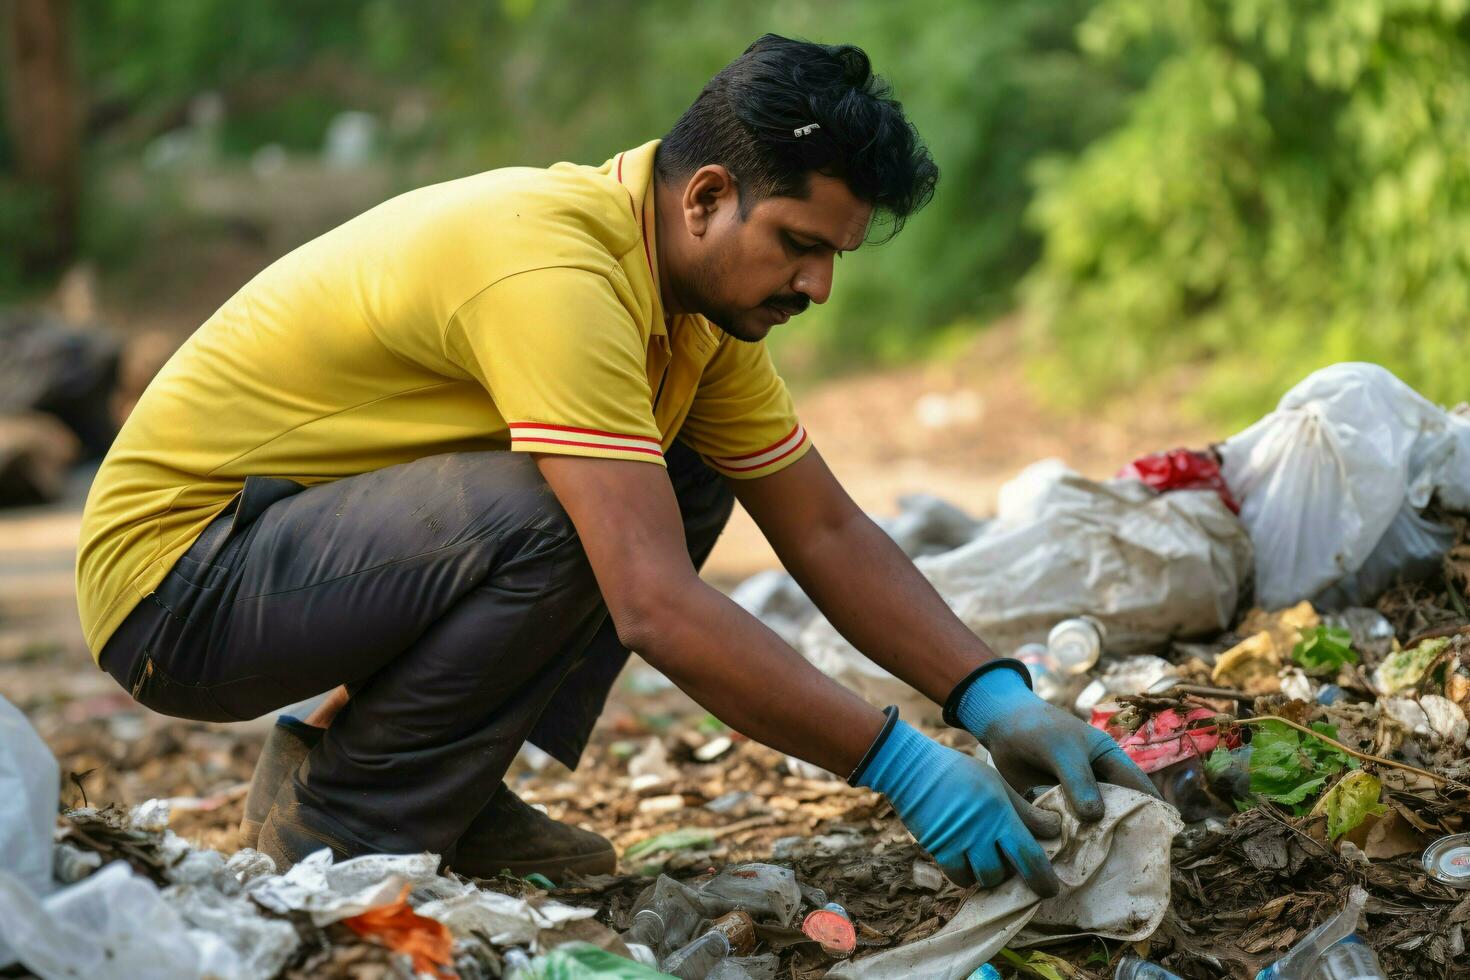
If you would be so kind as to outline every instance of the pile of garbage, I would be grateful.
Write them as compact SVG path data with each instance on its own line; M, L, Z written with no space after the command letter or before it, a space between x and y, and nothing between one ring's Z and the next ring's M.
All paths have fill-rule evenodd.
M219 843L244 784L169 806L69 807L57 821L58 764L18 712L0 698L0 869L0 971L13 958L40 976L116 975L255 977L357 976L790 978L977 977L1441 977L1466 975L1470 901L1470 414L1433 407L1380 368L1343 364L1311 376L1255 427L1204 451L1175 450L1131 462L1114 480L1092 481L1051 460L1031 466L1002 490L996 517L983 521L936 497L910 497L884 526L967 624L998 652L1025 662L1037 693L1111 735L1154 781L1168 805L1110 786L1104 822L1081 827L1052 790L1036 802L1063 815L1064 835L1044 844L1066 889L1043 903L1016 878L992 890L963 890L948 882L876 796L717 726L605 723L576 775L528 748L509 781L527 802L610 836L626 873L552 883L540 877L464 880L432 855L373 855L333 864L324 851L280 875L255 851L211 850L174 832L207 821ZM733 595L821 669L879 705L896 704L948 744L982 753L964 733L939 729L938 707L852 650L785 574L770 571L743 583ZM249 765L220 748L214 783L239 783ZM119 728L120 716L71 726L72 740ZM662 679L634 672L654 700ZM118 759L92 747L67 759Z
M886 528L962 618L999 653L1025 662L1037 693L1112 735L1190 824L1173 849L1175 903L1154 941L1171 967L1192 976L1251 975L1286 955L1331 905L1361 884L1370 919L1343 932L1366 939L1386 971L1322 976L1439 976L1464 959L1470 900L1470 617L1465 600L1470 574L1470 412L1435 407L1377 365L1347 364L1319 371L1286 395L1275 413L1207 451L1176 450L1136 460L1110 481L1091 481L1050 460L1033 465L1001 490L996 519L981 523L935 497L909 497ZM934 704L854 651L783 573L764 573L736 589L734 598L772 626L817 666L879 705L898 703L906 715L938 721ZM1271 976L1317 976L1299 965Z

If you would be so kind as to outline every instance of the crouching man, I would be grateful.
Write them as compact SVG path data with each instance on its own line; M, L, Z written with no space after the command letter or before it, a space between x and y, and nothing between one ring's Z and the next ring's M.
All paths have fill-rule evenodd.
M631 648L736 731L886 794L909 829L954 880L992 885L1017 872L1043 895L1058 885L1036 838L1056 833L1056 817L1033 809L1015 791L1058 781L1082 819L1102 816L1098 778L1151 792L1151 785L1106 736L1033 696L1021 666L996 656L962 625L899 549L854 505L812 446L762 342L770 330L831 295L836 260L868 239L875 217L893 230L930 198L938 170L861 50L763 37L714 78L666 136L593 166L500 169L417 190L388 201L279 259L236 293L183 345L143 395L100 470L87 503L77 571L82 622L100 665L145 706L168 715L211 721L248 720L328 690L335 692L311 718L279 722L257 770L243 832L283 868L324 846L338 855L433 850L463 874L609 872L616 862L608 840L554 821L515 798L502 775L527 739L572 767ZM696 574L728 517L737 497L829 620L868 656L945 707L945 717L985 743L1003 774L940 744L833 683Z

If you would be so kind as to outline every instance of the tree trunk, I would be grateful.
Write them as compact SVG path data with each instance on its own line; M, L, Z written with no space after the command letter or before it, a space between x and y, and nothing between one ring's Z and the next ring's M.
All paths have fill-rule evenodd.
M13 243L20 253L25 271L38 274L59 271L74 256L79 218L80 179L77 93L71 57L70 0L0 0L4 40L5 107L9 138L20 182L37 193L40 217L32 233Z

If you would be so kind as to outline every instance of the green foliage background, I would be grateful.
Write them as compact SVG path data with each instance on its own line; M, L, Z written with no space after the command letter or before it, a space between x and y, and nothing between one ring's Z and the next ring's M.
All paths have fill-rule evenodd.
M1465 0L1361 0L1317 3L1304 0L1104 0L1083 21L1076 34L1085 50L1103 62L1149 60L1148 83L1132 100L1126 120L1075 157L1038 164L1030 221L1045 241L1042 258L1027 278L1025 296L1052 372L1065 373L1072 398L1134 385L1162 363L1200 359L1212 365L1202 391L1210 406L1229 417L1250 417L1270 396L1316 366L1347 359L1380 361L1433 399L1455 402L1466 395L1457 364L1465 350L1470 274L1470 63Z
M966 0L752 2L720 5L656 0L438 0L411 5L384 0L193 0L183 4L118 0L74 7L78 55L88 101L87 162L95 175L140 157L148 140L183 121L189 100L202 91L221 92L229 107L218 146L241 161L267 141L302 155L316 151L328 120L347 107L392 117L408 96L427 107L426 123L391 144L402 187L510 163L596 162L664 132L712 74L764 31L863 45L904 102L944 172L934 203L897 240L844 259L832 301L786 338L791 361L833 366L920 355L1013 309L1025 313L1040 381L1060 400L1077 404L1135 389L1168 365L1203 363L1197 405L1225 421L1249 419L1311 368L1343 359L1376 359L1442 402L1465 396L1455 370L1470 289L1470 53L1465 0ZM24 224L25 205L5 190L6 147L0 142L0 228ZM92 201L95 226L111 228L101 199Z

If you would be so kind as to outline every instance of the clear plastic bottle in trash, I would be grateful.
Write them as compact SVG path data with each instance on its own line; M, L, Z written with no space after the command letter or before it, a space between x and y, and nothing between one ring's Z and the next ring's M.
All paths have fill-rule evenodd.
M1055 660L1046 646L1038 643L1027 643L1016 649L1013 654L1014 659L1018 660L1026 667L1030 677L1033 692L1042 699L1052 703L1057 703L1065 696L1068 679L1060 670Z
M635 907L634 917L629 932L638 927L640 932L630 937L632 942L641 943L640 937L650 935L655 931L654 916L658 921L659 934L656 940L645 943L661 956L688 941L694 934L704 915L698 892L688 886L665 875L660 875L653 886L646 891ZM645 911L651 915L639 918ZM625 942L629 940L629 935L625 934Z
M644 908L636 912L628 929L624 932L622 937L625 943L635 943L652 948L662 941L666 931L662 916L652 908Z
M1114 980L1183 980L1178 975L1157 964L1131 954L1126 954L1120 960L1115 970Z
M661 966L663 972L683 980L705 980L716 965L730 955L730 942L725 934L716 929L704 933L684 946L669 954Z
M1046 646L1059 673L1068 676L1076 676L1087 673L1098 661L1102 653L1105 640L1105 629L1099 621L1089 616L1080 616L1061 621L1055 625L1049 633Z
M1381 967L1373 950L1354 933L1325 950L1311 975L1312 980L1386 980L1386 976Z
M1358 954L1356 950L1338 951L1330 961L1323 956L1344 940L1355 934L1367 897L1366 891L1355 885L1350 889L1348 900L1344 908L1308 933L1280 959L1258 973L1255 980L1336 980L1347 977L1383 978L1382 971L1367 973L1323 974L1318 971L1332 966L1339 960L1344 968L1356 969L1347 958ZM1371 958L1372 950L1358 943ZM1376 956L1371 963L1372 969L1377 970Z

